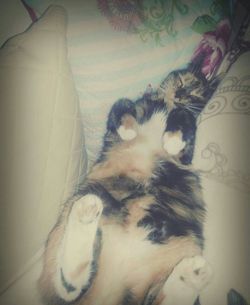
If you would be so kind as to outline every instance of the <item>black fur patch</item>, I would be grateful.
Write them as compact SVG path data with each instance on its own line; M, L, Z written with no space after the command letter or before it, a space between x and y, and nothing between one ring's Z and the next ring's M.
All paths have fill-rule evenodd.
M166 112L167 114L167 105L162 101L156 100L152 100L150 96L146 95L143 96L143 97L137 100L135 104L136 106L137 120L139 124L142 124L146 122L151 118L154 113L161 112Z
M183 218L178 217L172 210L157 204L152 204L150 208L147 210L147 214L142 220L138 222L138 227L145 227L149 231L148 238L151 242L156 243L163 243L172 236L180 237L181 236L188 236L191 232L200 239L202 238L202 225L198 222L194 222L194 219L190 220Z
M102 180L102 185L106 187L106 189L110 191L115 190L117 194L116 195L116 200L120 201L124 207L125 202L131 199L140 197L145 195L145 191L143 185L142 185L134 180L123 175L119 176L112 177Z
M120 305L138 305L138 303L135 299L134 295L133 295L132 291L128 290L127 290L124 295L123 299Z
M199 189L199 177L187 170L178 168L174 163L166 162L156 171L158 171L148 187L148 192L155 197L155 201L147 210L146 216L137 223L138 227L145 227L145 229L149 231L148 238L152 243L163 243L172 236L187 236L191 234L197 237L197 242L201 245L203 244L202 223L194 216L197 214L202 215L206 212L202 201L198 201L191 184L195 183L197 188ZM173 205L177 205L179 209L183 210L183 216L181 213L177 213Z
M66 281L65 277L64 276L63 271L61 268L60 272L62 284L64 288L65 288L68 293L72 292L76 290L76 288Z
M94 183L90 183L84 186L79 192L80 196L84 196L88 194L93 194L101 198L102 202L104 206L103 213L103 215L107 216L112 214L116 215L120 212L122 207L123 207L120 201L114 198L101 183L102 182L96 182Z
M135 103L128 99L120 99L113 105L108 117L107 126L107 130L108 130L115 133L118 128L120 127L121 123L121 118L122 118L124 114L129 114L136 118L136 114Z
M179 107L180 108L173 109L168 116L167 125L166 131L175 132L180 130L182 132L183 138L183 139L186 143L185 147L182 153L180 160L182 164L189 164L192 162L194 150L195 141L196 129L196 119L194 115L189 111L185 108Z

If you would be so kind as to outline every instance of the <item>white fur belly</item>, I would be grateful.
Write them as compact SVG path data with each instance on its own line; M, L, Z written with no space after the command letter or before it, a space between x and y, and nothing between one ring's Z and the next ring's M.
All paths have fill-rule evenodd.
M165 279L172 271L175 265L185 257L190 257L196 255L200 255L200 248L195 245L191 237L174 238L166 244L152 244L146 240L145 235L147 232L136 227L125 229L123 227L115 225L107 225L102 227L103 233L102 248L99 261L97 274L92 286L83 299L80 305L120 305L127 291L131 291L139 303L141 302L152 283Z
M152 173L155 163L156 157L160 155L165 155L166 153L163 146L163 137L166 126L165 127L166 114L161 112L153 114L150 120L143 124L138 126L138 133L136 138L133 142L129 144L127 148L123 150L121 155L121 159L125 164L129 164L129 166L132 170L128 171L127 175L133 177L134 172L137 171L143 176L148 178ZM124 162L127 158L129 162Z
M149 262L153 259L155 250L159 247L145 240L143 235L135 231L134 234L124 231L124 229L116 225L107 225L103 227L102 249L98 265L98 272L91 288L87 295L87 297L82 304L95 305L119 305L125 293L128 289L132 289L132 291L141 294L142 291L146 289L149 282L151 282L152 275L152 269Z

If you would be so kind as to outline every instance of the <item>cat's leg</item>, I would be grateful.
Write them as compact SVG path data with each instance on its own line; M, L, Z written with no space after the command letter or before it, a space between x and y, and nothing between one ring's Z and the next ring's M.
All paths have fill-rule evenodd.
M160 305L194 305L195 302L200 293L207 285L211 281L212 275L212 270L208 262L201 256L195 256L188 258L184 258L174 269L168 278L163 287L161 293L161 300Z
M66 207L59 224L55 228L52 232L48 241L44 258L44 269L40 279L40 287L45 300L53 303L59 300L66 302L72 302L88 290L92 282L93 277L95 274L96 263L100 246L100 233L98 226L103 207L101 199L97 196L93 194L88 194L76 200L71 207Z
M74 204L70 213L66 230L58 256L58 267L57 278L55 282L56 289L65 300L70 301L74 300L89 283L93 271L94 249L94 244L96 237L98 227L98 223L102 210L102 203L100 198L93 194L87 194L81 198Z
M136 111L135 104L131 101L127 99L119 99L113 106L109 114L108 120L107 129L108 130L115 133L117 132L121 139L127 141L134 139L137 135L137 130Z
M163 146L166 151L172 156L177 156L183 164L190 164L192 161L194 149L196 130L196 119L188 110L176 108L170 112L168 116L167 123L166 131L163 136Z

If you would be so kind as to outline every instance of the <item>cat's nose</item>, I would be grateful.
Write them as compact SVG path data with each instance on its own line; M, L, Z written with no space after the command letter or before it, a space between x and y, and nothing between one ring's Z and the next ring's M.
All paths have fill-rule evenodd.
M180 88L179 90L178 88L175 94L175 97L178 98L180 98L186 95L186 89L184 88Z

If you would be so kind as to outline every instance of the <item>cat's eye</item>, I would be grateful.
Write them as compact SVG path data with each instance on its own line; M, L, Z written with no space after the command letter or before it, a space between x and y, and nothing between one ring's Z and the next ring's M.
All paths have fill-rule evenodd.
M196 87L200 86L200 82L198 81L194 81L192 84L192 86Z

